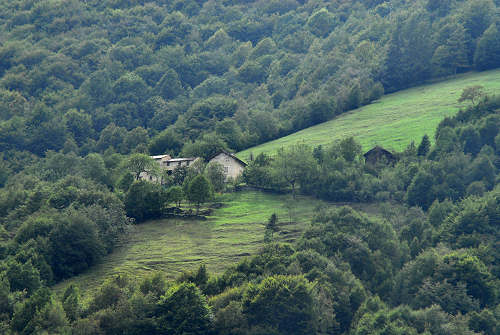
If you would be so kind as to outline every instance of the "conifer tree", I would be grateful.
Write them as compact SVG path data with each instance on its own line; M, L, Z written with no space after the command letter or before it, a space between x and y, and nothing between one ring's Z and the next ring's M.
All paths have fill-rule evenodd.
M426 133L423 137L421 142L419 146L418 147L417 152L418 156L426 156L428 153L430 149L431 144L429 138L427 134Z

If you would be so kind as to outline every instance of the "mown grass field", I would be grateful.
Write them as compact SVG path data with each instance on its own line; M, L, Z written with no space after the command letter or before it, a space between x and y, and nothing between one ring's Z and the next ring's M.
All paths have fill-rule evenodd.
M152 271L163 271L168 278L175 278L184 271L195 270L201 264L205 264L211 273L221 273L230 265L235 263L243 257L253 254L263 245L264 224L272 213L277 213L281 230L274 237L282 241L291 241L297 238L310 222L318 206L329 204L312 198L298 196L296 201L287 196L251 191L246 191L222 195L217 200L223 203L223 207L216 209L206 221L168 219L149 222L134 226L133 230L115 251L106 257L102 262L85 273L57 285L54 290L60 292L71 283L75 283L84 291L91 293L107 278L116 275L126 275L132 278L141 276ZM293 221L290 225L290 213Z
M385 96L371 104L344 114L330 121L305 129L285 137L248 149L237 154L240 159L248 160L250 153L256 155L262 152L272 153L281 148L301 142L314 146L321 144L326 145L343 138L353 136L360 142L365 151L376 145L380 145L388 149L400 151L413 141L419 143L423 135L428 134L432 139L438 123L445 117L452 115L467 104L459 104L457 101L465 87L475 85L482 85L489 94L500 94L500 70L494 70L480 73L471 73L460 75L453 79L433 84L424 85Z

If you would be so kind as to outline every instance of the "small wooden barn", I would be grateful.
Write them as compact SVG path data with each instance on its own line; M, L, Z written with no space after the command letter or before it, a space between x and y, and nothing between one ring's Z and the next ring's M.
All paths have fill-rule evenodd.
M396 156L387 150L379 146L376 146L370 150L363 155L367 164L375 165L380 163L385 164L394 164L397 160Z

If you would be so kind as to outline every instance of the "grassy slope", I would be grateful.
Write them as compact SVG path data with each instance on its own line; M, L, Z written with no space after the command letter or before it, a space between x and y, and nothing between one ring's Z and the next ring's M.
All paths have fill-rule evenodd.
M500 70L494 70L485 72L460 75L453 79L438 83L421 86L384 96L379 100L371 104L344 114L333 120L311 127L285 137L248 149L237 154L241 159L248 159L251 152L256 155L262 152L274 152L281 147L291 145L302 141L310 145L329 144L336 140L353 135L362 145L365 151L376 145L395 150L402 150L412 141L418 143L424 134L433 135L437 125L444 117L455 114L461 106L457 101L463 89L468 86L475 85L483 85L489 93L498 93L500 89Z
M107 278L114 275L123 274L134 277L156 270L164 271L167 277L174 278L183 271L196 269L203 262L212 273L221 273L227 266L236 262L242 257L252 254L263 244L264 224L271 214L276 211L279 219L281 233L277 238L287 241L295 239L309 222L317 206L326 203L307 197L298 197L292 213L294 224L288 224L289 214L285 204L294 201L285 195L276 195L250 191L223 195L220 200L226 205L214 211L212 216L206 221L184 220L159 220L137 225L122 244L100 264L85 273L59 284L55 288L58 292L71 283L77 283L83 290L91 292Z

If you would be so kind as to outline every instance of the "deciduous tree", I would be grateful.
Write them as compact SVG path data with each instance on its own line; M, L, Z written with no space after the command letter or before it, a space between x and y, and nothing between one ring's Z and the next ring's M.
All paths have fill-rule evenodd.
M496 68L500 66L500 33L496 23L493 23L483 34L478 41L474 56L474 64L478 70L484 70Z
M179 209L181 202L184 198L184 193L181 186L172 186L167 190L167 194L166 195L168 200L174 202Z
M200 206L211 198L212 194L212 187L209 181L202 175L199 175L190 181L188 188L187 197L191 202L195 203L197 208L196 213L198 214Z
M130 172L134 174L135 180L139 180L141 173L145 172L150 173L154 173L158 169L158 165L153 159L148 156L144 154L137 153L130 156L125 162L125 166Z
M476 86L471 86L464 88L459 99L458 98L458 102L463 102L468 100L475 104L483 97L485 96L484 87L480 85L474 85Z
M160 300L157 306L155 313L158 320L159 327L162 332L174 335L182 335L186 334L201 335L209 334L210 327L213 319L213 316L205 298L197 287L192 283L181 283L170 288Z
M211 163L210 163L206 166L205 171L207 177L213 187L214 191L217 192L221 192L224 190L225 184L225 175L224 168L221 163L213 162Z

